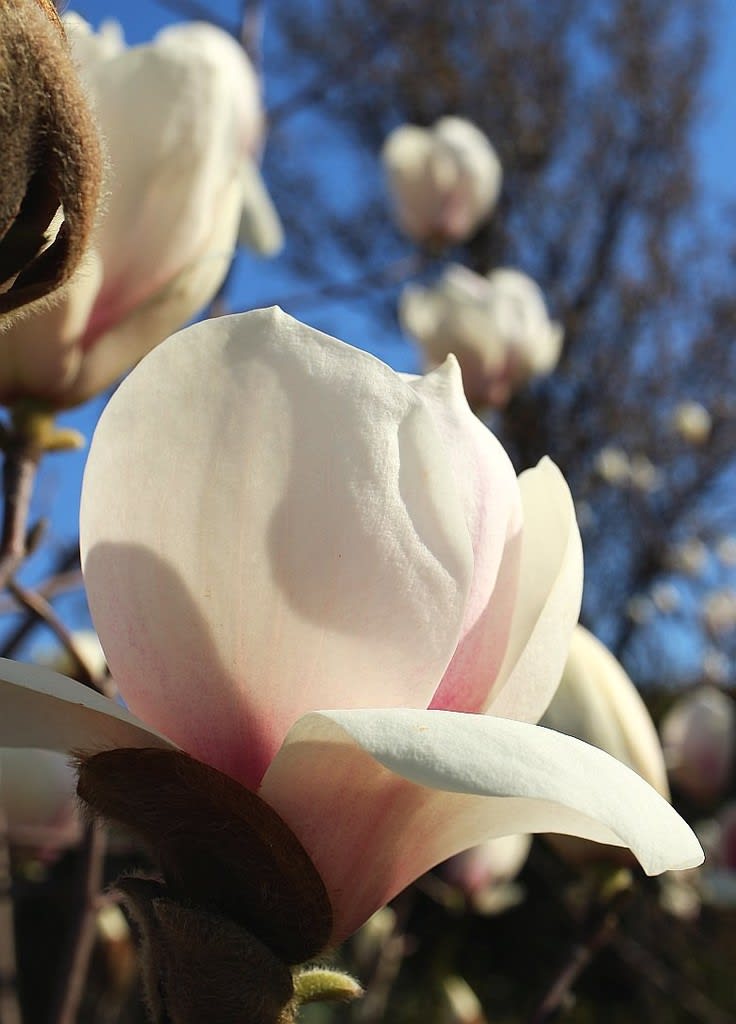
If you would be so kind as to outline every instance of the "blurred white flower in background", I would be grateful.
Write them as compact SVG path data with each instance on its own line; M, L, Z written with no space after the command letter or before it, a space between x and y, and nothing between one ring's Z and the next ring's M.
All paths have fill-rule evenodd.
M695 401L686 401L679 404L674 411L673 420L673 425L680 438L691 445L701 445L707 442L710 436L712 428L712 418L708 410L701 404Z
M708 803L722 794L730 778L736 746L736 708L732 699L714 686L705 685L678 699L663 718L659 727L670 779L682 792L697 802Z
M736 591L729 587L723 587L710 593L703 602L702 611L703 622L708 630L715 635L728 632L736 627Z
M431 129L405 124L390 133L383 146L382 157L400 229L414 242L441 245L460 243L468 239L491 214L499 196L502 180L502 169L495 151L483 132L470 122L457 116L442 117Z
M485 277L455 263L446 269L437 284L427 288L408 284L400 297L399 318L403 329L421 344L429 367L437 366L452 352L461 366L465 394L472 406L503 406L513 394L533 378L552 372L560 358L563 334L562 326L548 317L543 295L536 283L520 271L508 268L494 270Z
M611 445L603 448L597 453L594 464L597 474L607 483L613 486L625 486L629 484L631 470L630 463L627 453L619 447Z
M667 564L673 570L692 576L696 576L706 567L708 556L708 549L700 539L693 537L673 546L667 551Z
M652 587L650 593L652 602L657 611L663 614L672 614L681 606L680 594L676 586L669 582L659 582Z
M725 567L736 567L736 536L726 536L719 539L716 545L716 555Z

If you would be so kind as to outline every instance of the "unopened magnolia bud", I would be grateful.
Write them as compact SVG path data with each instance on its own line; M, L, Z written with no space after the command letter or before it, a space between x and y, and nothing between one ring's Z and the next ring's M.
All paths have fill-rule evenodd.
M0 148L3 154L3 173L0 179L0 326L10 312L46 296L60 286L80 262L95 215L101 175L100 149L96 129L75 70L56 9L48 0L0 0Z

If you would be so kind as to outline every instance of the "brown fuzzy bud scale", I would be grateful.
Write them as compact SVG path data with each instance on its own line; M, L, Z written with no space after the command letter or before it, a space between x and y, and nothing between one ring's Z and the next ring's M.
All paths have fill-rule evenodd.
M96 128L72 60L58 14L49 0L0 0L0 151L3 157L0 178L0 324L5 315L51 293L67 280L81 259L95 219L101 174L100 148Z
M160 866L164 880L124 879L118 884L141 931L145 980L150 1010L154 1024L192 1024L205 1018L215 1024L247 1020L253 1024L287 1024L293 1019L294 1005L291 967L316 956L328 944L332 926L331 906L323 881L298 839L269 805L229 777L179 751L156 749L115 749L79 759L78 795L94 812L126 826L145 840Z

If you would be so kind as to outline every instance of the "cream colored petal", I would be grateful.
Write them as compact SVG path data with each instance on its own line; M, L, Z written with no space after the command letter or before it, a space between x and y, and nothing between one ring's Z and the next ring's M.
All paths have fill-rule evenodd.
M519 478L524 516L519 583L509 641L504 659L486 709L491 715L531 722L537 721L549 705L560 680L567 657L571 634L578 618L582 594L583 572L582 548L571 495L562 475L552 461L545 458L533 469L525 471Z
M263 780L260 795L280 813L310 854L328 889L335 913L333 940L345 938L385 902L435 863L488 839L520 832L560 832L631 848L649 874L693 866L702 861L702 850L690 828L665 801L634 772L589 745L540 727L480 715L396 709L389 710L327 711L307 716L295 725Z
M123 383L104 412L92 444L83 486L81 536L85 581L94 622L116 682L129 705L192 754L251 786L256 784L295 719L319 706L428 706L458 641L472 570L471 542L451 466L430 411L407 383L377 359L312 329L273 309L200 323L157 347Z
M171 741L145 724L119 705L77 682L40 666L0 659L0 704L3 710L0 716L0 747L32 747L57 752L84 751L95 752L112 747L174 747Z

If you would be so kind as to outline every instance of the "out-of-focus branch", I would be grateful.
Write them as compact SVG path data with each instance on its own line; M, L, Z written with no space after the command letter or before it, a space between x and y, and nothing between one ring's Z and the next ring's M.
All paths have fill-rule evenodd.
M115 697L115 691L108 679L99 676L89 664L83 650L72 633L58 616L51 605L41 594L23 586L15 581L11 581L8 586L9 591L17 601L52 631L72 660L74 667L74 676L84 685L103 693L111 698Z
M3 446L5 453L2 476L3 512L3 523L0 538L0 589L5 587L26 556L26 542L30 504L34 483L41 454L41 449L36 436L24 429L23 423L15 423L6 433Z
M42 620L34 612L29 610L24 618L15 630L9 635L0 651L0 657L12 657L19 646ZM54 595L53 580L62 579L79 563L78 545L76 544L61 554L54 573L39 591L47 599ZM13 600L13 605L17 610L17 601ZM82 577L76 576L80 581Z
M70 940L65 946L68 954L62 958L58 993L51 1019L56 1024L74 1024L84 990L89 962L94 944L96 916L98 911L106 843L106 831L102 824L95 822L88 825L85 833L75 885L76 889L74 903L77 915L73 924Z
M604 888L600 899L596 901L590 911L588 924L580 941L573 950L529 1020L529 1024L544 1024L554 1018L570 997L573 987L600 950L612 940L618 928L621 910L631 895L630 877L625 873L615 875Z
M703 992L696 988L684 977L680 968L669 966L640 943L628 935L620 934L614 939L613 948L618 957L638 974L664 993L670 999L674 998L677 1002L688 1014L688 1018L701 1024L733 1024L731 1015L725 1013L708 998Z
M17 992L12 879L6 817L1 807L0 809L0 889L0 1021L4 1024L21 1024L22 1018Z

